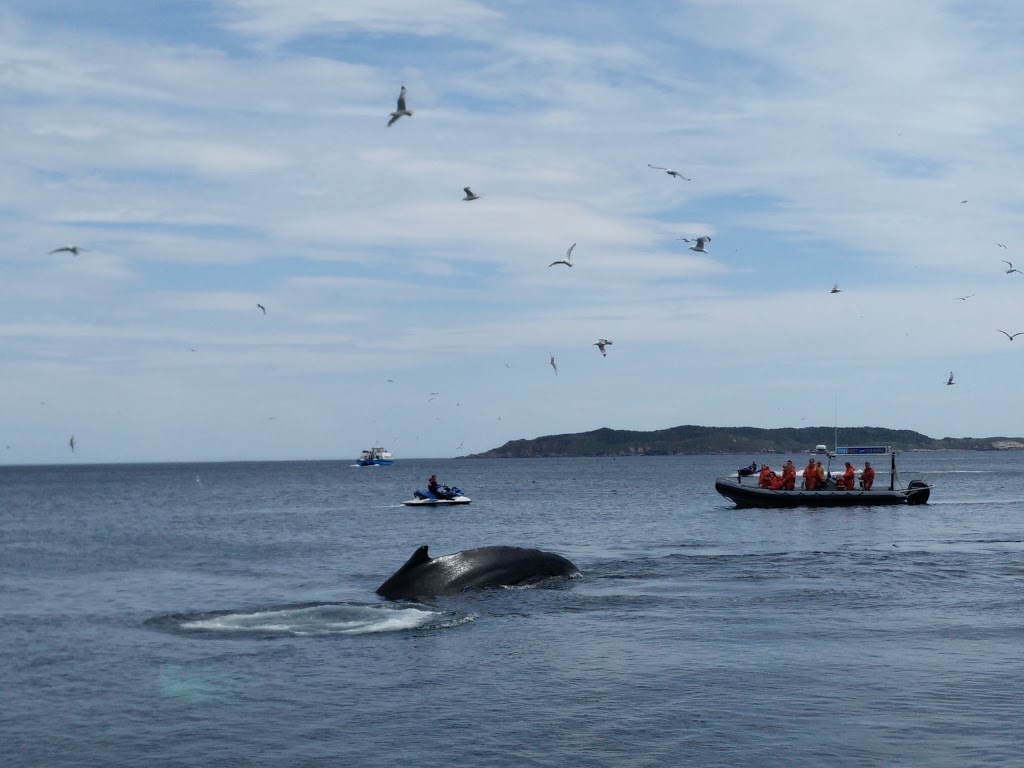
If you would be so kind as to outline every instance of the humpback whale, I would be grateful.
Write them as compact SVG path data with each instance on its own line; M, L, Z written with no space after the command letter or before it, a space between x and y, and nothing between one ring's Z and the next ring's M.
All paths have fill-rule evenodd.
M536 549L505 546L491 546L465 550L433 558L428 555L428 547L424 545L418 548L404 565L376 589L376 593L389 600L408 599L453 594L470 588L517 585L535 582L548 577L577 575L580 571L571 561L557 554Z

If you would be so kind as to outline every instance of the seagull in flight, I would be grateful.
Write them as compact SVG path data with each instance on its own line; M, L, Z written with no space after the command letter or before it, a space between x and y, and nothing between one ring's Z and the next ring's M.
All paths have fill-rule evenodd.
M965 301L970 298L974 296L975 296L975 294L971 294L969 295L958 297L954 297L954 300L960 300Z
M464 187L465 197L462 199L465 201L470 201L478 199L483 196L472 192L470 187Z
M947 386L955 384L953 371L952 373L952 370L949 375L949 377L946 383Z
M78 246L65 246L54 249L48 253L53 254L62 252L66 252L70 253L74 256L77 256L80 252L84 252L86 250Z
M69 440L69 446L72 453L75 451L75 440L74 435L72 435Z
M669 175L680 179L686 181L690 181L691 179L672 169L664 167L656 166L649 164L648 165L650 168L664 171Z
M257 302L257 307L261 310L264 315L266 314L266 310L264 306L262 304L258 303Z
M996 242L997 246L1001 248L1006 249L1007 246L1004 244Z
M1024 332L1019 332L1012 334L1012 335L1000 329L995 329L1006 336L1011 342L1016 336L1024 334Z
M601 352L602 356L606 356L606 346L612 345L613 341L601 338L593 344L598 347L600 352Z
M569 267L573 266L571 262L571 255L573 250L576 246L576 243L573 243L568 249L566 253L566 258L562 260L557 260L552 262L549 266L550 267L554 266L558 264L563 264Z
M550 357L549 361L549 365L553 368L555 375L559 374L555 358L553 354L549 353Z
M1008 265L1008 269L1006 270L1006 274L1015 273L1021 273L1021 271L1013 267L1012 263L1003 259L1003 263L1005 263Z
M961 204L965 204L969 201L966 199L965 199L961 201Z
M397 108L394 112L390 113L390 119L386 126L390 127L399 119L403 116L412 116L414 111L407 109L406 102L406 87L402 85L397 101Z
M841 289L839 288L837 282L836 285L835 283L830 291L830 293L836 293L841 292Z
M708 236L701 236L696 239L696 241L686 238L681 238L679 239L685 242L696 242L696 245L690 246L690 250L701 253L707 253L705 246L712 239Z

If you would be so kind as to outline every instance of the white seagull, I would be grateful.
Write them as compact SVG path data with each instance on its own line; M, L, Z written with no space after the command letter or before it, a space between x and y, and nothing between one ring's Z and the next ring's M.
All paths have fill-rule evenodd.
M76 256L81 252L85 251L85 249L78 246L66 246L57 248L49 252L49 254L53 254L62 252L66 252L70 253L74 256Z
M606 346L613 344L613 341L601 338L593 344L598 347L600 352L601 352L602 356L606 356Z
M550 267L554 266L558 264L563 264L569 267L573 266L571 262L571 256L572 252L576 245L574 242L568 249L566 253L566 258L562 260L557 260L552 262L549 266Z
M837 282L836 285L835 283L830 291L830 293L836 293L841 292L841 289L839 288Z
M75 452L75 440L74 435L72 435L69 441L69 445L71 452Z
M708 236L701 236L696 239L696 245L690 247L689 249L701 253L707 253L705 246L712 239ZM686 238L681 238L679 239L685 242L694 242L693 240Z
M390 119L386 126L390 127L399 119L403 116L412 116L414 111L407 109L406 102L406 88L402 84L399 96L397 100L397 108L394 112L390 113Z
M656 166L651 165L653 164L648 164L650 168L664 171L669 175L686 181L690 181L691 179L672 169L664 167Z
M550 357L549 361L549 365L553 368L555 374L558 375L558 370L555 358L553 354L549 353Z
M1016 336L1024 334L1024 332L1019 332L1012 334L1012 335L1000 329L995 329L1006 336L1011 342Z
M463 199L465 201L470 201L475 200L483 196L473 193L468 186L464 188L465 196Z
M954 300L960 300L965 301L970 298L974 296L975 296L975 294L971 294L969 295L958 297L954 297Z
M948 380L946 381L946 385L953 385L955 384L953 372L951 370Z
M262 304L258 303L257 303L256 307L261 310L264 315L266 314L266 310L264 306Z
M1006 270L1006 274L1015 273L1021 273L1021 271L1013 267L1012 263L1003 259L1003 263L1005 263L1008 265L1008 269Z

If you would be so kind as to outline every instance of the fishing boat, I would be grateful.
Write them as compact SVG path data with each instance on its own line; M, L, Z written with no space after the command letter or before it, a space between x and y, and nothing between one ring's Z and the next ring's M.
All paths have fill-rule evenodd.
M889 455L890 459L890 474L888 487L873 487L869 490L858 488L847 490L838 488L829 465L823 487L809 490L798 487L792 490L772 489L759 486L752 478L744 484L742 476L721 477L716 480L715 489L722 495L735 502L737 508L782 508L807 507L886 506L904 504L914 505L927 503L932 486L921 480L914 480L906 487L896 487L899 483L896 468L896 453L888 446L872 446L866 447L836 448L834 453L825 451L830 463L833 457Z
M393 464L393 455L382 447L372 447L371 449L363 450L356 461L356 465L361 467L368 466L388 466Z

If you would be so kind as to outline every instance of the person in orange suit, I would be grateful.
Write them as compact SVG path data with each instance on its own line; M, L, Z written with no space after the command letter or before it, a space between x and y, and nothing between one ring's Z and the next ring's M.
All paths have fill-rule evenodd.
M770 472L768 480L768 483L771 490L782 490L784 481L782 476L779 475L774 472Z
M787 460L784 465L782 472L782 486L783 490L794 490L796 481L796 469L791 460Z
M870 463L866 461L861 476L861 487L865 490L871 490L875 476L875 472Z
M772 469L766 464L762 463L759 475L758 482L759 487L770 487L769 481L768 479Z
M805 490L815 490L818 484L819 477L815 461L812 456L807 466L803 471L804 484Z
M855 470L852 464L848 461L844 463L846 468L843 475L837 484L837 486L840 482L839 489L852 490L855 488Z

